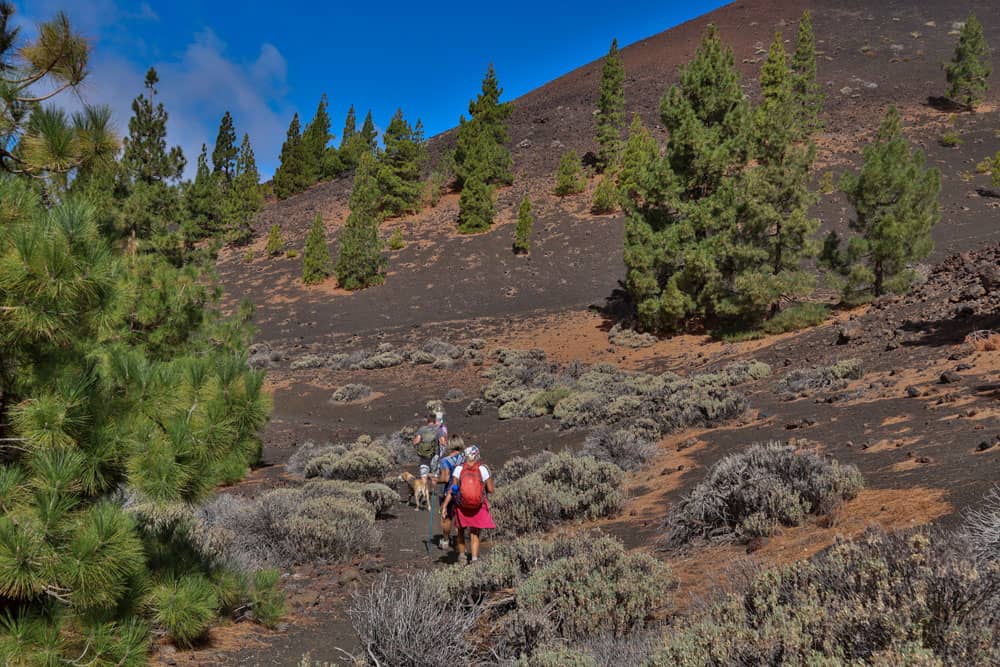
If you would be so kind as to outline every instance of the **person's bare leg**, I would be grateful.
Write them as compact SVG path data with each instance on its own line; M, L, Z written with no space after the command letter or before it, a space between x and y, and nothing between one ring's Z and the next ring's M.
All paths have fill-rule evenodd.
M471 547L471 556L473 560L477 560L479 555L480 541L480 535L479 537L480 529L478 528L469 528L470 535Z
M465 558L465 545L464 534L465 530L459 524L457 530L457 542L456 549L458 554L458 558L459 562L464 562Z

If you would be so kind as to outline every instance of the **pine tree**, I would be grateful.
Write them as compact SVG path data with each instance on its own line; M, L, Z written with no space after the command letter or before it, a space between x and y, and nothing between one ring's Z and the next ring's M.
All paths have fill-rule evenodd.
M365 153L358 165L349 204L350 214L341 233L339 254L335 269L339 285L344 289L355 290L383 283L386 259L382 252L382 245L378 237L378 229L382 219L380 208L380 192L377 180L377 165L373 156Z
M227 185L235 175L235 165L238 153L236 142L236 133L230 112L226 111L221 120L214 149L212 155L212 171L213 175L223 174Z
M376 179L381 195L381 207L386 216L392 217L414 212L418 209L422 186L419 178L426 153L422 138L422 125L418 122L418 130L413 129L403 117L403 112L399 108L383 134L384 149L378 157L376 169Z
M458 223L458 230L462 233L474 233L488 230L492 225L495 213L493 188L477 173L473 173L468 176L460 196L459 205L460 209Z
M303 255L303 268L302 279L304 284L308 285L320 283L330 276L332 271L330 253L327 243L325 227L321 216L317 212L306 239Z
M171 248L180 245L170 230L172 225L185 222L180 219L183 204L173 183L181 178L186 163L181 148L177 146L167 149L166 134L167 113L162 104L156 102L156 85L159 81L156 71L152 67L147 71L145 82L146 93L135 98L132 104L133 114L128 123L129 133L123 143L124 148L121 165L121 172L124 189L121 215L117 217L115 225L117 233L128 237L133 250L137 249L140 241L147 243L149 248L172 252Z
M273 224L269 230L266 246L266 252L268 256L273 257L280 255L284 252L285 244L286 244L281 232L279 224Z
M627 213L638 214L642 213L660 198L657 189L664 181L660 177L660 149L655 140L643 123L639 114L634 114L627 139L622 155L621 166L618 176L618 186L619 198L624 202Z
M483 80L481 92L469 105L470 120L460 118L454 157L456 179L459 187L463 186L466 179L475 171L486 185L498 184L508 185L513 182L512 159L506 145L509 139L506 123L512 109L511 103L499 101L503 91L499 86L494 69L491 63Z
M273 180L275 195L280 200L302 191L310 185L307 159L305 150L300 133L300 124L297 112L291 122L279 157L280 163L275 172Z
M353 136L357 134L356 119L355 110L353 105L351 105L348 111L345 119L344 126L341 137L341 147L343 147Z
M626 185L629 189L639 186L638 203L629 203L624 256L627 270L627 286L636 304L641 325L651 329L672 329L693 316L715 319L730 316L728 298L739 289L738 272L746 263L739 255L744 208L740 203L752 147L749 105L743 93L731 50L722 45L715 27L710 26L697 50L695 58L681 70L680 81L661 99L661 120L671 135L662 162L644 160L633 167L623 165L623 175L640 181Z
M203 144L197 162L197 171L194 181L187 190L186 202L188 211L188 219L184 230L186 240L190 243L197 239L212 235L220 231L222 226L223 209L219 184L219 179L209 170L206 145Z
M337 152L341 170L345 171L355 169L362 154L366 152L371 152L374 148L374 137L375 131L370 112L365 123L365 129L359 134L356 125L356 118L353 104L349 109L345 121L344 128L339 149ZM369 146L367 136L372 136L372 142Z
M624 111L625 107L624 90L624 67L618 50L617 39L614 39L603 63L596 117L596 137L599 145L598 158L601 169L606 169L617 162L622 148L621 136L624 125Z
M377 151L377 140L378 134L373 121L371 109L367 113L360 132L362 140L362 145L368 153L375 154Z
M175 146L168 151L166 145L166 125L168 117L162 103L155 103L156 85L159 81L155 68L150 68L146 74L145 81L146 95L139 95L132 103L133 115L129 121L129 135L124 141L123 162L127 171L136 180L150 185L175 181L181 177L186 163L180 147Z
M754 324L768 314L776 314L778 305L783 298L808 296L813 286L812 274L804 269L803 263L816 256L817 246L814 236L820 221L809 216L809 208L817 199L809 189L809 178L816 150L807 128L799 124L800 107L794 103L794 77L789 68L782 38L779 32L772 43L760 77L763 100L754 113L755 166L749 170L746 185L746 215L739 235L747 252L737 278L737 291L726 299L731 312L749 324Z
M330 132L331 123L327 108L327 96L323 94L313 118L302 133L301 142L305 165L306 176L309 183L314 183L321 179L333 176L328 172L327 148L333 136Z
M617 191L614 178L612 174L606 174L600 181L596 187L591 205L591 213L597 215L613 213L617 206Z
M796 48L791 61L793 100L797 110L797 124L803 135L812 134L822 126L820 116L825 102L821 87L817 81L817 74L815 40L809 11L805 11L799 21L796 42Z
M236 160L232 185L227 192L225 200L226 238L230 243L241 245L250 241L253 237L252 223L255 215L263 206L263 196L259 183L260 178L249 136L245 132Z
M970 14L961 30L952 60L944 65L948 87L947 95L951 99L973 110L977 104L983 100L988 88L987 79L991 73L990 52L984 36L983 26L975 14Z
M577 154L574 150L570 150L562 155L556 178L556 184L553 192L560 197L582 192L586 186L586 181L582 173L580 160Z
M532 205L526 193L523 197L519 206L517 223L515 229L515 233L513 247L515 254L526 254L530 252L531 242L531 237L534 220L532 213Z
M864 149L862 167L859 173L845 175L841 186L857 214L850 227L860 235L848 241L847 258L852 265L845 290L846 299L852 301L868 296L878 297L887 292L901 292L909 288L913 275L909 265L929 255L933 248L931 233L941 214L939 201L940 175L937 169L926 166L922 152L911 148L902 133L900 115L896 107L891 107L879 129L875 140Z

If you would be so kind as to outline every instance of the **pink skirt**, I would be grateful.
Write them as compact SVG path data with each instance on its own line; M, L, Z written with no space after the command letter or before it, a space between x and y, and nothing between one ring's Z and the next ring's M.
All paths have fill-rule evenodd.
M456 507L455 518L458 526L462 528L469 528L490 529L497 528L490 514L487 502L485 500L476 511L470 513L460 507Z

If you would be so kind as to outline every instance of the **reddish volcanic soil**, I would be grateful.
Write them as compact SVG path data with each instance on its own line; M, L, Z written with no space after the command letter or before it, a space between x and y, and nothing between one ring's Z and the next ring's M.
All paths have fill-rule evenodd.
M542 347L553 361L607 361L629 368L687 373L715 368L733 359L754 358L772 364L773 376L746 387L751 408L742 419L719 428L676 434L661 442L662 457L629 479L630 502L623 516L600 524L634 548L649 548L665 513L719 457L758 441L794 438L861 469L868 488L831 518L785 531L752 555L737 546L715 547L671 563L681 582L676 597L681 608L703 596L745 561L752 567L795 561L872 524L901 528L931 521L952 526L1000 475L1000 446L977 447L1000 440L1000 351L977 351L964 340L973 330L1000 329L1000 282L978 293L1000 261L1000 200L976 194L991 177L974 173L976 163L1000 149L1000 97L994 91L978 113L951 114L928 103L945 85L940 63L950 57L955 40L953 25L974 10L984 23L989 43L1000 46L1000 5L990 1L826 2L745 0L624 49L627 105L663 138L657 115L659 97L676 78L676 67L691 57L705 24L714 22L735 52L749 95L756 95L756 73L776 29L794 40L796 21L804 9L812 10L819 57L819 79L827 96L819 173L850 169L889 103L902 108L910 138L942 172L942 212L928 281L907 297L884 299L866 309L838 312L824 325L799 333L730 345L699 335L677 336L638 350L611 345L608 338L623 272L621 216L590 216L588 195L559 199L549 194L559 157L567 149L594 151L592 115L601 63L590 63L516 100L510 128L516 183L498 194L498 223L491 232L465 238L455 234L456 194L413 217L385 222L384 237L401 227L407 247L391 254L386 284L350 295L330 283L306 289L299 281L300 259L262 259L265 230L278 222L293 247L301 249L311 216L322 211L332 240L345 219L350 178L321 184L287 201L270 204L258 218L257 260L243 264L241 249L225 252L219 266L230 299L248 298L257 306L258 339L280 353L268 376L274 399L273 418L265 433L265 465L232 491L251 495L289 481L282 464L306 440L326 441L389 432L416 423L426 401L460 388L466 400L447 404L450 430L483 445L487 464L499 465L515 454L579 446L586 433L562 430L552 419L499 421L494 407L470 418L463 409L484 384L479 366L446 371L408 365L373 371L291 370L291 363L308 353L347 352L385 342L412 349L437 336L458 343L480 336L491 349ZM308 650L316 660L344 661L337 649L357 650L345 612L351 592L380 574L348 566L300 568L285 578L292 608L286 626L273 633L244 623L215 630L208 644L193 652L160 651L156 659L171 664L295 665ZM395 571L447 562L442 551L424 552L428 515L402 505L384 522L385 540L376 560L380 569ZM860 358L866 374L846 389L786 401L774 389L788 370ZM537 213L531 257L516 257L511 250L515 206L527 190ZM845 229L850 211L841 195L824 195L815 210L825 229ZM340 406L328 402L333 389L348 382L362 382L378 393L373 400ZM964 140L960 148L944 148L937 140L949 128ZM429 141L434 156L454 142L448 132ZM944 371L957 373L942 384Z

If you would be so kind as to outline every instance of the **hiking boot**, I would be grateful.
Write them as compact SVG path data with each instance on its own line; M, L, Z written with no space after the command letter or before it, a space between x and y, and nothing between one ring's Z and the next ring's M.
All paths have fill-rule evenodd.
M441 537L437 544L440 550L447 550L451 546L449 541L446 537Z

